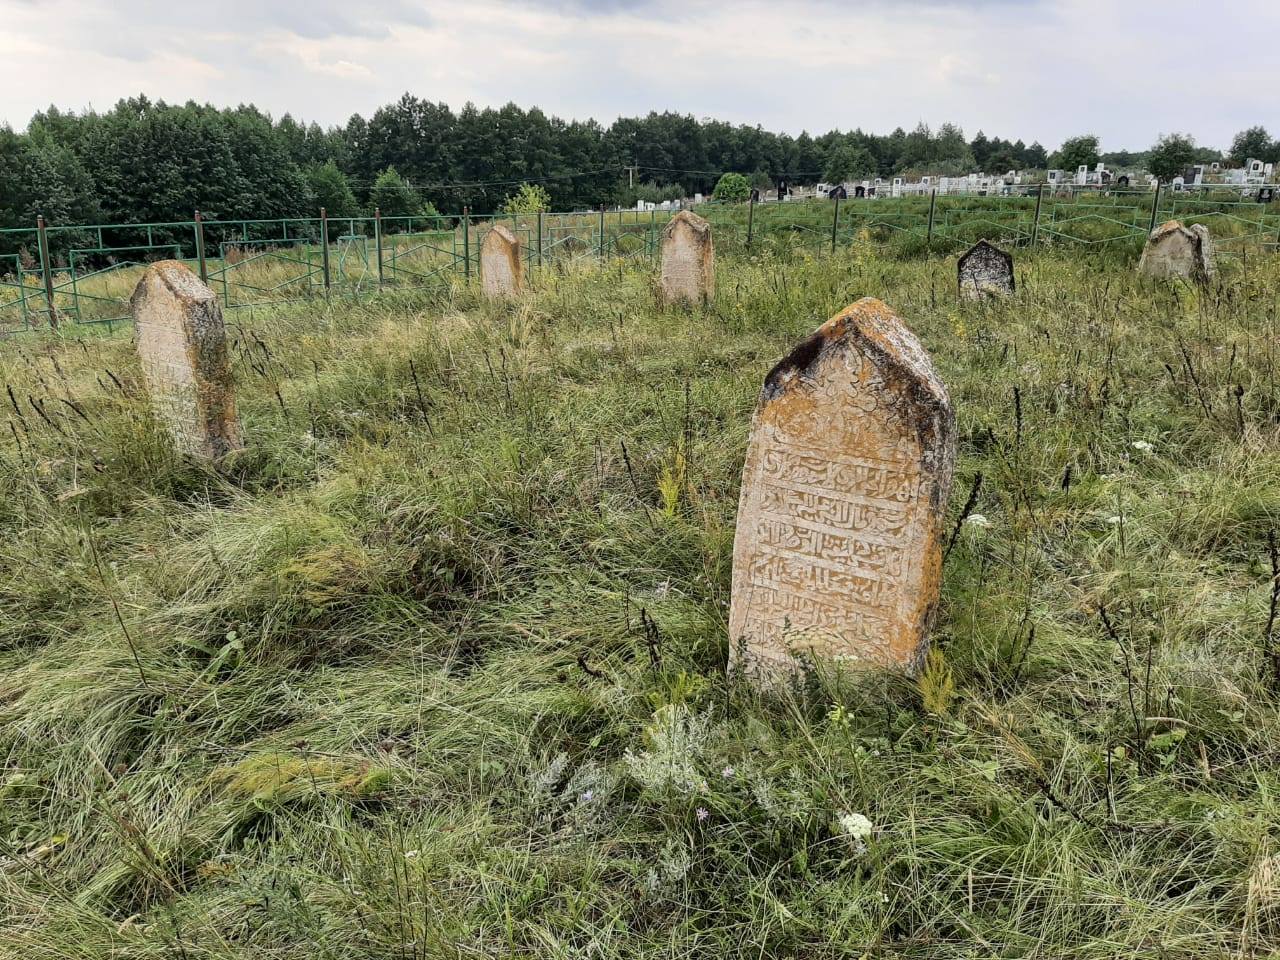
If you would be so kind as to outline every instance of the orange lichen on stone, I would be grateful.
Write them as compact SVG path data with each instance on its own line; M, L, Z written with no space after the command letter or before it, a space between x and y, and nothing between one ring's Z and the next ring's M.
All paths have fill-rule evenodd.
M167 425L180 451L197 456L218 458L242 445L222 314L215 294L180 261L160 261L150 265L134 290L130 305L136 328L136 340L144 378L156 415Z
M670 220L663 232L661 247L661 269L659 283L659 296L663 306L681 303L698 306L714 299L715 267L714 246L710 224L703 218L688 211L681 211Z
M943 522L955 461L955 420L948 394L923 347L895 314L879 301L868 297L837 313L768 374L754 418L744 471L735 540L730 625L731 656L751 672L768 676L795 665L795 652L865 664L913 667L922 658L940 593Z

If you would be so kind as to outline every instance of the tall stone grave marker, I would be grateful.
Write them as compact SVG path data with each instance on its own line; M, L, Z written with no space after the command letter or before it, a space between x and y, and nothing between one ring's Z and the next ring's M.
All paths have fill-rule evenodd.
M999 249L985 240L981 240L959 258L957 266L958 292L961 299L975 300L1012 295L1015 291L1015 281L1012 255Z
M480 254L480 269L483 295L491 300L518 297L523 289L523 266L520 241L508 228L500 224L494 224L486 233L481 243Z
M144 378L155 412L167 425L179 450L199 457L218 458L242 445L222 314L216 295L179 261L160 261L150 265L134 290L130 305L136 328L136 339Z
M884 303L866 297L832 317L768 373L754 417L744 470L734 546L730 622L731 659L765 680L795 665L793 651L870 665L914 666L922 659L941 584L943 525L956 454L955 416L946 390L918 339Z
M714 297L714 247L710 224L704 218L683 210L671 219L664 230L661 245L660 299L664 305L683 303L700 306Z
M1139 262L1139 272L1154 278L1182 277L1200 283L1207 282L1214 275L1213 248L1210 233L1204 225L1197 224L1187 227L1177 220L1171 220L1154 229L1149 236Z

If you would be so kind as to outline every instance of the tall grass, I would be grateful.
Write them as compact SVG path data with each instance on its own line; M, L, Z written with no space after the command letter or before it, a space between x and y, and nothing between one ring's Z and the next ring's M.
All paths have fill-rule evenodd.
M1261 957L1280 949L1280 777L1270 537L1279 517L1275 314L1280 258L1229 263L1209 290L1153 285L1134 276L1131 260L1043 252L1019 258L1019 295L998 304L958 304L951 258L883 259L864 244L824 259L766 244L749 258L722 257L715 306L695 314L658 310L642 263L539 272L521 304L489 306L466 286L235 312L232 351L247 448L216 468L175 458L148 410L128 334L91 330L0 345L6 423L0 445L0 955L31 958L820 957ZM894 305L933 353L958 409L961 445L950 523L978 487L948 558L935 655L919 681L892 674L840 675L819 664L768 698L725 671L732 534L749 419L763 375L787 348L838 308L867 294Z

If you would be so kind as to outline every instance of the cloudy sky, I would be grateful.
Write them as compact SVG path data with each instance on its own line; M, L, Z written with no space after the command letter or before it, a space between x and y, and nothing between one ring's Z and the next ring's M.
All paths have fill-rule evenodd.
M1227 146L1234 131L1261 122L1280 134L1280 0L843 0L801 0L769 4L752 0L227 0L199 5L181 0L0 0L0 121L22 129L33 112L48 106L107 109L119 98L141 92L165 101L252 102L270 112L333 125L358 112L367 115L405 91L453 105L516 102L567 117L599 119L667 109L793 132L859 127L875 132L952 120L972 133L1040 141L1051 148L1073 132L1096 132L1106 149L1145 148L1162 132L1186 131L1208 146Z

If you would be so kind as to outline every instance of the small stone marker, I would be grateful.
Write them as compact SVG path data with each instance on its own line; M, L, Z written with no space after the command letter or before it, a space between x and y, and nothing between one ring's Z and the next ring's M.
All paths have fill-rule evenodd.
M915 666L922 659L941 584L943 525L956 454L955 416L946 390L918 339L883 302L865 297L829 320L778 364L767 376L754 417L744 470L735 537L729 627L732 660L745 656L744 668L764 678L796 665L791 651L871 665Z
M222 314L216 295L181 262L169 260L151 264L135 288L130 304L144 379L157 415L167 424L179 449L193 455L216 459L242 446Z
M674 215L664 230L661 245L660 299L665 306L681 302L700 306L714 297L714 247L710 224L703 218L686 210Z
M480 269L483 295L490 299L505 299L519 296L523 286L523 267L520 241L508 228L500 224L494 224L486 233L481 243L480 254Z
M958 292L961 299L982 300L991 297L1003 297L1015 293L1015 282L1012 255L996 247L985 240L981 240L959 258L957 267L958 283Z
M1150 233L1139 262L1139 272L1154 278L1182 277L1201 283L1207 282L1214 274L1212 238L1205 225L1197 224L1187 227L1177 220L1171 220L1161 225Z

